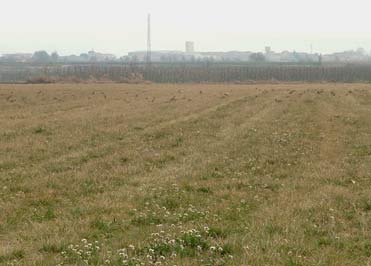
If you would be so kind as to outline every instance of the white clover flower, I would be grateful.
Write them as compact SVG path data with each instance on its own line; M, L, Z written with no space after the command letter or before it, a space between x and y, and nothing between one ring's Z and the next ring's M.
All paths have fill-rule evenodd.
M87 238L86 240L85 238L80 241L85 244L87 243Z
M222 247L218 247L218 251L221 252L223 251L223 248Z
M161 261L162 260L165 260L166 259L165 256L160 256Z
M210 249L211 251L215 251L216 249L216 247L215 246L211 246Z
M135 246L133 245L129 245L129 248L133 250L135 249Z

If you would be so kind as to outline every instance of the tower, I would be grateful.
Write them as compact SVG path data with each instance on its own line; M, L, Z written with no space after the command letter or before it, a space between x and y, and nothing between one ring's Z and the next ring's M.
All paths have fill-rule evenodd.
M195 42L190 41L186 41L185 45L185 49L186 53L193 53L195 52L194 43Z
M147 21L147 50L146 61L147 65L150 65L151 63L151 16L152 15L148 14Z

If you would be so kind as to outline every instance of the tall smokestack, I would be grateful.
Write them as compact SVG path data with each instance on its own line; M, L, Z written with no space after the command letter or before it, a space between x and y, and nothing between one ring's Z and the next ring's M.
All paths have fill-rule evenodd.
M151 63L151 16L152 15L148 14L147 21L147 52L146 61L149 66Z

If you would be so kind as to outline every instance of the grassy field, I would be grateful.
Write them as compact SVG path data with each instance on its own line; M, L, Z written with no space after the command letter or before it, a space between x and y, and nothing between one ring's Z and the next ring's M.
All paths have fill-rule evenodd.
M311 265L346 265L371 266L371 85L363 84L179 85L62 84L58 85L0 85L0 265L221 265L284 265L288 266Z

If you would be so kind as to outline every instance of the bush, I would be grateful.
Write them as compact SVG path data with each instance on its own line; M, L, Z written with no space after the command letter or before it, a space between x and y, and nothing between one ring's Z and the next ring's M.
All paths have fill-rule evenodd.
M50 78L42 76L38 77L34 77L30 78L26 81L26 83L31 84L47 84L54 83L57 81L53 78Z

